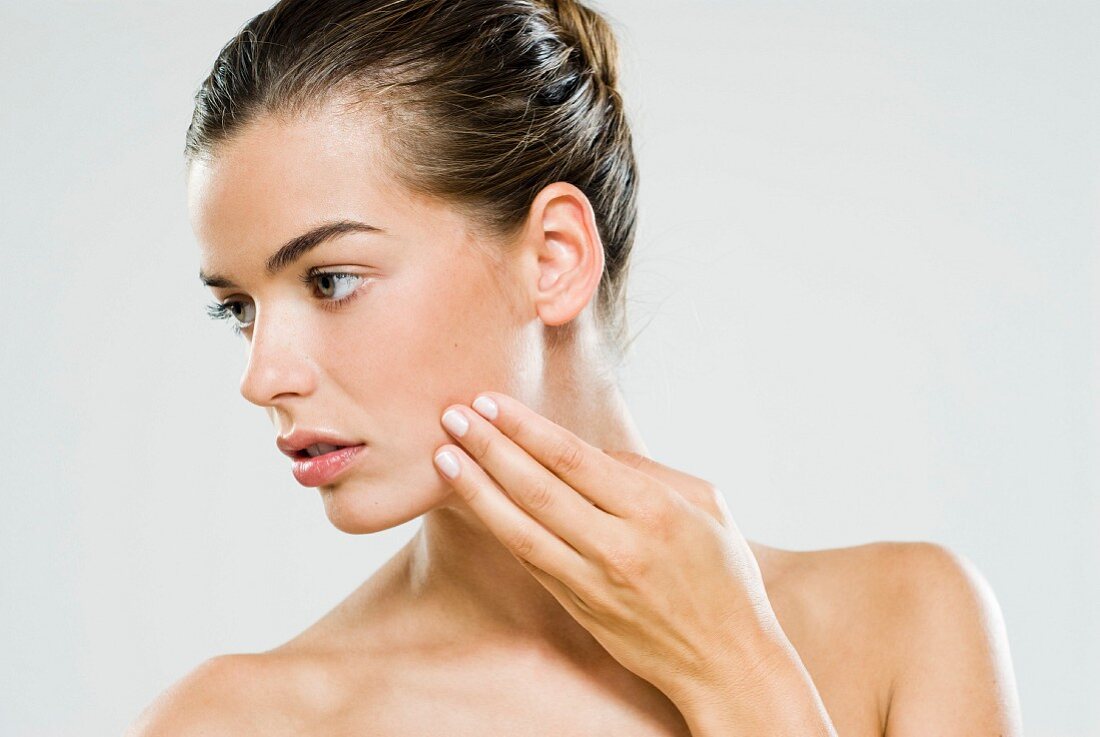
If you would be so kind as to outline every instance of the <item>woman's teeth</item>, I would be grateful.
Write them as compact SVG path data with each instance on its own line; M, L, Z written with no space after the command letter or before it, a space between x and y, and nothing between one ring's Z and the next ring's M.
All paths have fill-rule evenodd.
M329 444L319 443L306 448L306 452L309 457L315 457L319 455L337 450L343 446L337 446Z

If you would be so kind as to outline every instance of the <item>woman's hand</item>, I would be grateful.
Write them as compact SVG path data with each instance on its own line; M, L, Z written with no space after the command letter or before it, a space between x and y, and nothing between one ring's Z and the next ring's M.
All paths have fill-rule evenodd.
M596 448L507 395L484 391L473 403L474 411L463 405L451 405L442 422L462 446L442 446L435 455L437 468L504 545L622 665L662 690L674 702L757 691L759 680L780 669L793 652L768 601L757 561L733 520L721 493L710 483L637 454ZM453 456L450 474L444 452Z

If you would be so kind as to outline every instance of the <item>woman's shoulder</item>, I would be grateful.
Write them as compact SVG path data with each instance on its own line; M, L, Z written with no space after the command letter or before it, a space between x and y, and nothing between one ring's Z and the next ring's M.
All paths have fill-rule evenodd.
M832 637L842 635L844 630L852 630L852 637L909 637L939 629L946 624L961 624L960 617L973 621L987 617L998 606L989 583L970 558L943 544L926 541L878 541L849 546L808 550L786 550L749 541L760 566L769 598L786 629L785 615L792 627L830 633Z
M824 614L837 613L849 618L855 605L866 607L865 614L875 616L883 626L917 624L920 617L974 605L993 596L986 578L969 558L944 544L926 541L876 541L851 546L806 550L787 550L750 542L759 562L769 597L776 596L793 605L811 604Z
M992 586L971 559L946 545L925 541L877 541L853 546L801 551L779 549L752 543L778 620L823 692L831 690L838 701L842 690L857 683L874 691L882 722L895 735L928 733L930 724L944 727L929 731L952 735L967 725L974 732L1000 728L1004 734L1017 734L1013 727L1015 687L1004 620ZM959 713L968 715L966 725L957 721Z
M838 583L858 583L887 588L913 583L917 580L946 575L950 577L980 575L970 561L962 554L943 544L929 541L877 541L847 546L805 550L785 549L748 541L757 558L766 580L771 577L776 586L791 586Z
M308 699L324 697L324 669L318 664L311 668L310 659L297 652L291 656L275 651L254 653L232 653L216 655L204 660L167 688L148 705L126 732L126 737L208 737L260 735L303 734L300 723Z
M246 733L243 717L249 710L246 705L251 697L249 683L255 674L251 672L254 662L248 654L228 654L210 657L192 669L162 692L145 708L126 732L126 737L186 737L205 734L218 735L233 733Z

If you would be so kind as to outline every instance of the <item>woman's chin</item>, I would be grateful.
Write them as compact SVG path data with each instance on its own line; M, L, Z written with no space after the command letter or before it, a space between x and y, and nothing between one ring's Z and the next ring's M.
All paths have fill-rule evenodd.
M405 495L393 493L395 487L379 488L379 484L367 484L350 479L344 483L318 488L329 521L339 530L348 534L367 534L390 529L417 518L439 504L440 498L419 500Z

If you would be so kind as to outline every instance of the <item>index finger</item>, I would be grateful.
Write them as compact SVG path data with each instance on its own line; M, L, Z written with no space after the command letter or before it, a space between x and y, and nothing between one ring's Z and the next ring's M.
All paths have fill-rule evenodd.
M499 392L481 392L479 396L488 397L495 402L497 409L495 418L482 411L483 405L475 399L472 406L537 461L604 511L618 517L630 517L633 509L650 500L657 486L647 474L623 464L585 441L572 432L531 409L518 400Z

